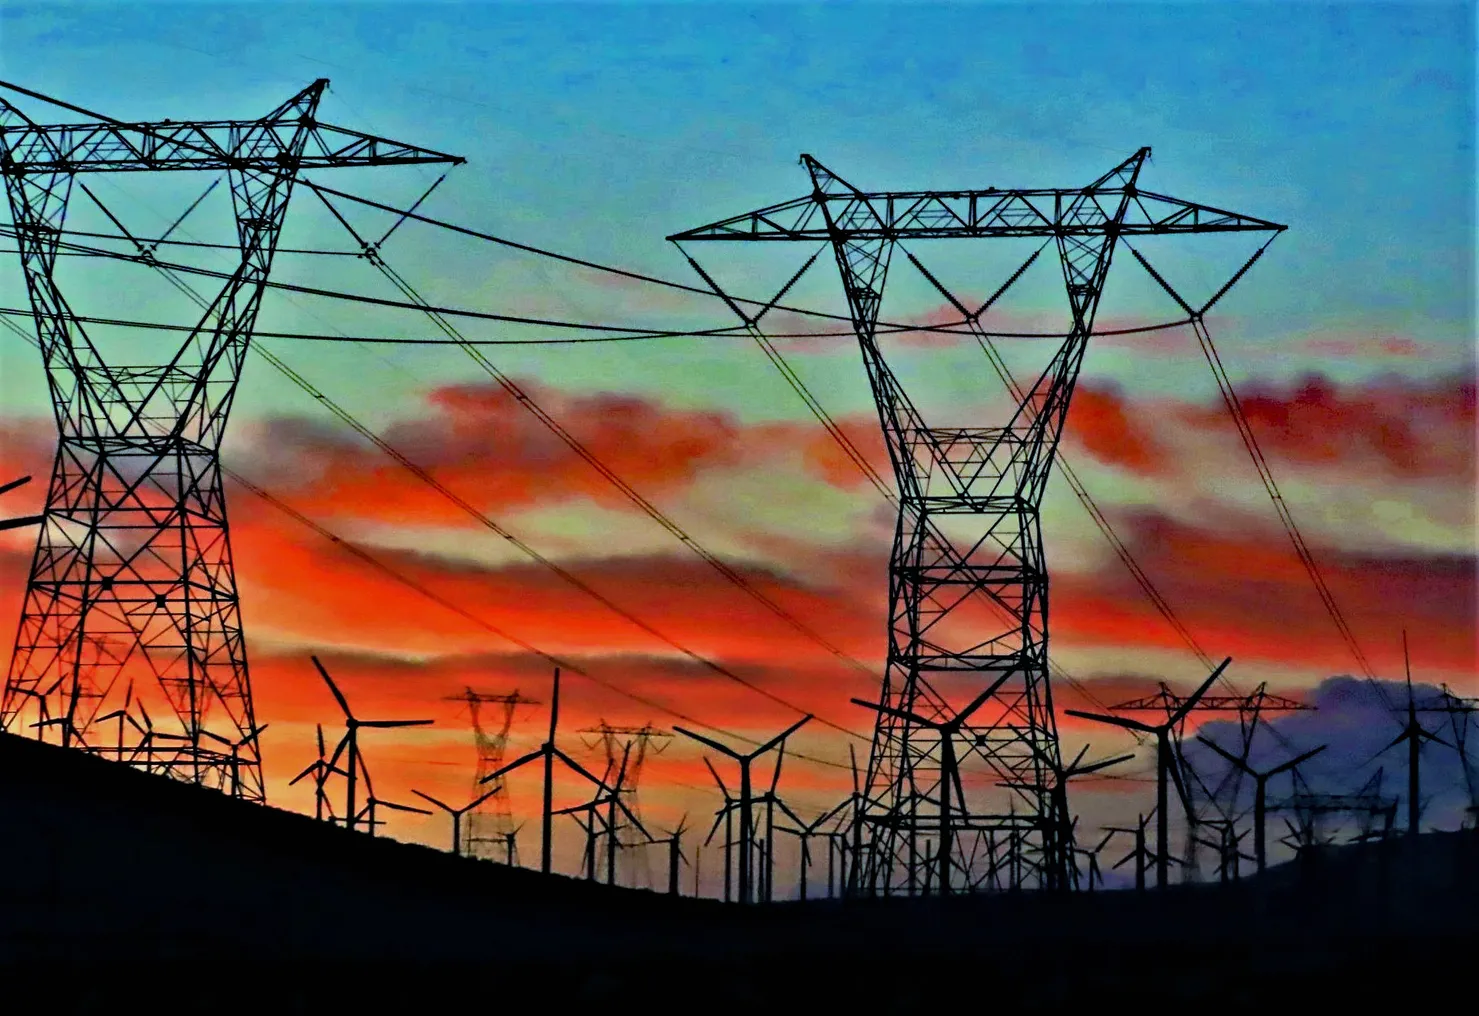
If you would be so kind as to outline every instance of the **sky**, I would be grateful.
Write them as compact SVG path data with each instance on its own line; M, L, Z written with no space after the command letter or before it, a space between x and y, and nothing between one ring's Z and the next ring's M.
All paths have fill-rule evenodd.
M1142 187L1289 225L1207 321L1293 514L1377 673L1399 678L1406 628L1416 680L1479 695L1475 613L1474 18L1469 4L432 4L204 3L116 5L8 3L0 12L0 78L124 120L253 118L326 76L321 119L466 158L420 207L429 216L597 262L700 285L668 234L808 193L803 151L863 189L1082 186L1148 144ZM572 750L595 722L671 725L677 712L755 738L789 724L796 712L713 672L559 578L432 492L258 357L249 357L222 457L226 465L465 613L416 594L234 484L228 487L238 579L272 802L307 809L312 798L285 782L310 759L313 724L336 717L306 658L319 653L363 714L435 717L434 727L382 735L366 751L389 796L466 794L474 760L464 712L447 699L466 685L548 699L549 666L488 628L581 663L561 706ZM638 342L484 348L491 362L628 484L788 611L876 672L884 646L891 510L838 452L760 350L744 337L678 337ZM877 693L876 682L759 608L631 504L456 348L266 339L258 342L482 512L620 608L765 692L865 733L870 719L847 699ZM1359 672L1301 568L1229 420L1193 335L1185 328L1092 340L1062 450L1180 618L1237 683L1327 704L1292 727L1302 739L1341 737L1353 724L1335 677ZM1045 501L1054 659L1090 690L1054 688L1060 710L1198 683L1201 666L1145 599L1060 479ZM722 304L408 222L384 245L384 258L434 304L508 314L678 330L734 324ZM975 343L914 333L891 340L889 358L932 421L998 423L1005 399ZM47 475L54 435L36 350L0 331L0 473ZM855 340L836 337L775 339L807 386L881 469L887 465ZM260 331L436 338L422 315L273 290L264 299ZM186 307L143 268L68 263L63 282L81 313L183 321ZM201 175L95 177L97 194L138 234L158 236L211 181ZM717 804L696 747L677 739L645 766L642 806L659 826ZM846 791L847 736L814 722L795 742L784 776L797 808L815 815ZM1188 240L1141 247L1174 284L1206 299L1258 244ZM769 297L812 251L691 248L727 289ZM947 287L983 301L1024 255L1016 249L920 244ZM1170 320L1176 309L1122 250L1106 285L1101 329ZM391 299L399 295L361 259L280 253L273 279ZM1046 259L992 318L1002 330L1052 330L1064 314ZM435 181L440 168L349 170L321 182L403 208ZM1087 785L1079 799L1090 825L1149 807L1148 755L1122 779ZM283 247L354 251L355 245L312 194L300 188L289 209ZM33 538L13 530L0 541L0 654L8 654ZM921 281L896 270L883 313L914 322L945 308ZM843 313L837 274L823 257L789 296L796 306ZM231 242L224 188L190 214L179 237ZM1108 752L1135 744L1061 716L1065 744ZM471 320L458 323L473 338L569 337L570 332ZM517 713L509 757L541 740L542 705ZM109 339L126 358L157 356L160 333L119 331ZM392 834L440 844L446 820L403 815ZM1046 363L1044 340L1001 340L1013 369ZM1338 780L1362 783L1373 767L1366 726ZM25 306L13 255L0 262L4 307ZM355 228L378 235L394 217L346 205ZM36 509L40 483L4 496L5 515ZM73 198L72 228L111 229L85 200ZM772 332L836 330L799 315L776 315ZM510 785L515 813L532 810L533 776ZM22 96L14 104L40 121L75 119ZM1456 768L1433 815L1461 809ZM205 265L230 268L229 253L197 252Z

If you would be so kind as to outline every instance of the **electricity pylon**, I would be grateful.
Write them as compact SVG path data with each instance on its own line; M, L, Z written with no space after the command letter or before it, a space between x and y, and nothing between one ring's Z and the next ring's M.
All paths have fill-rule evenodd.
M503 778L489 779L502 765L515 712L519 705L539 705L539 701L521 695L518 690L505 694L482 693L468 687L461 695L448 696L445 700L462 702L467 705L477 756L477 766L472 795L481 799L468 816L468 830L462 844L469 855L491 858L507 853L508 834L515 829L512 812ZM501 710L494 724L485 723L482 711L484 705L500 706Z
M641 775L649 750L659 755L673 736L671 732L655 727L650 723L640 727L628 726L612 726L602 719L596 726L582 729L578 733L598 735L599 741L586 745L594 749L598 743L604 752L607 773L615 773L624 758L623 778L616 791L627 798L624 810L635 816L640 825L641 812L638 794ZM640 853L641 875L647 885L652 883L645 853ZM616 817L613 810L611 826L606 833L616 841Z
M130 756L93 722L129 684L160 689L179 725L167 774L260 801L265 795L218 452L296 179L311 169L462 162L452 157L317 121L317 108L328 83L321 78L259 120L127 123L7 85L85 117L87 122L43 126L0 99L0 165L59 433L59 443L0 711L0 729L54 731L60 742L126 761ZM205 171L226 174L233 206L240 261L180 344L140 363L137 348L156 333L129 334L131 354L88 332L65 297L53 271L77 174Z
M1115 248L1122 237L1244 231L1278 233L1282 225L1141 190L1137 180L1150 149L1144 148L1084 188L939 191L862 192L805 154L813 191L803 197L669 236L677 244L705 241L798 241L827 244L834 253L896 479L899 511L890 564L890 604L887 663L876 717L866 785L867 862L848 888L855 893L913 892L920 842L946 833L961 842L945 847L945 856L973 856L972 843L1003 833L1021 849L1021 882L1049 888L1067 884L1073 849L1061 833L1072 825L1053 789L1052 771L1061 764L1048 672L1048 578L1038 513ZM879 313L892 254L908 240L1033 238L1056 245L1073 324L1046 368L1028 388L1004 427L930 426L891 369L877 342ZM1008 785L1016 807L982 799L966 802L961 787L946 787L945 737L956 737L989 772L986 785ZM972 312L906 249L908 260L962 315L961 330L984 339L980 317L996 298ZM969 724L955 730L961 708L1005 674L1006 678ZM1199 317L1241 277L1251 260L1194 316ZM758 319L729 299L730 306L753 331ZM689 262L720 296L728 297L691 256ZM997 291L998 297L1026 271L1026 264Z

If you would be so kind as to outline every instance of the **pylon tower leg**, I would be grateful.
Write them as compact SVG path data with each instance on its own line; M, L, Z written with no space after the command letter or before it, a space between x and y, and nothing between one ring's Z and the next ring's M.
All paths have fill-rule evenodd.
M52 273L72 180L67 173L4 176L58 428L58 449L0 711L0 727L59 741L257 801L265 796L219 456L219 449L293 185L291 167L302 152L324 84L316 82L240 138L238 151L275 153L272 167L228 169L241 263L168 361L143 365L110 363L68 307ZM157 686L179 726L146 732L130 714L131 727L96 722L104 707L135 687ZM20 114L7 105L0 114L10 121Z
M821 201L897 483L899 511L889 570L890 601L888 658L868 769L866 822L874 846L851 891L874 894L911 893L930 883L945 892L982 888L996 876L970 864L982 835L1000 832L1014 845L1012 885L1056 888L1067 884L1071 861L1070 822L1062 795L1054 792L1052 773L1061 763L1048 667L1048 583L1039 509L1113 248L1113 237L1059 238L1058 245L1073 319L1072 330L1004 428L940 428L928 426L890 369L876 342L875 330L894 240L850 237L856 224L875 214L863 198L834 218L829 203ZM979 795L967 795L960 773L972 759L981 760L1014 797L1015 808L982 807ZM817 193L859 193L815 162L807 161ZM917 878L917 843L934 840L934 871ZM965 723L959 720L961 704L994 684L996 690Z
M1115 245L1126 236L1283 231L1279 223L1138 189L1138 175L1151 150L1142 149L1085 187L862 192L803 154L812 184L811 194L671 235L671 242L825 241L834 251L897 483L898 522L890 560L888 661L877 711L864 803L853 822L849 893L911 892L933 883L943 892L1000 887L1069 888L1074 879L1072 832L1049 681L1047 573L1039 511ZM880 353L875 327L894 248L918 240L993 238L1037 238L1055 244L1071 311L1072 325L1047 368L1025 392L1008 382L1019 403L1005 427L940 428L927 425ZM980 316L1038 258L1036 253L979 309L971 312L906 249L905 254L962 315L961 325L983 339ZM1261 247L1198 312L1172 293L1191 318L1203 315L1261 255ZM968 795L962 769L986 776L994 799L977 783ZM731 300L729 305L752 329L756 320ZM1138 252L1134 256L1170 291ZM690 257L712 289L725 295Z

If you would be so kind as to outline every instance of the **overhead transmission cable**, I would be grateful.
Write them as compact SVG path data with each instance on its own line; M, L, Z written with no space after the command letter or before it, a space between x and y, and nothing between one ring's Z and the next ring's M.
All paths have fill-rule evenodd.
M467 342L455 326L430 307L415 288L386 262L377 245L368 244L312 181L305 180L349 234L365 248L366 257L408 300L427 306L427 315L437 327L458 344L489 377L573 452L594 469L641 511L703 560L726 580L754 599L800 634L819 645L844 662L870 676L876 676L872 669L845 652L792 614L735 569L701 544L669 516L640 493L554 418L512 378L500 369L480 350Z
M546 258L674 290L713 298L718 295L711 290L560 253L434 218L320 184L310 184L324 193L460 234ZM750 298L734 296L723 298L741 304L852 324L849 316ZM876 323L880 329L889 331L958 333L959 321L941 324L880 321ZM1134 334L1181 326L1186 321L1179 321L1127 329L1101 332L1097 334ZM992 334L1002 337L1031 338L1052 338L1052 333L998 332Z
M743 742L758 745L760 741L675 709L657 700L640 695L598 676L576 663L548 652L507 631L452 601L353 542L342 537L236 471L223 465L221 470L235 482L282 513L387 577L421 596L520 648L566 671L573 672L618 695L676 718ZM0 317L0 324L36 349L40 349L35 338L16 325L7 317ZM835 769L849 769L847 765L793 750L789 755Z
M250 348L344 423L444 498L534 561L646 633L663 642L701 667L726 678L784 707L804 715L807 711L690 648L621 606L558 563L544 555L452 490L337 403L325 395L261 343L253 343ZM209 314L213 304L182 280L175 278L171 269L149 259L145 259L183 293ZM817 714L818 722L865 743L869 738ZM84 191L127 236L127 231L84 185Z
M1160 286L1186 312L1197 338L1202 353L1211 370L1224 403L1268 496L1301 564L1315 588L1322 605L1334 624L1342 640L1369 680L1376 681L1376 674L1339 606L1281 492L1205 323L1205 313L1259 259L1270 238L1203 307L1194 310L1144 257L1126 242L1132 254Z
M619 338L719 337L743 334L740 325L698 330L641 329L636 326L565 321L542 318L518 317L462 308L435 308L442 314L545 327L618 333L628 331L637 333ZM140 250L129 253L67 241L57 241L58 255L102 257L166 268L176 272L223 280L230 278L230 273L177 262L165 262L142 247L167 241L116 237L109 234L81 234L128 241ZM326 298L402 309L425 310L418 306L351 293L303 286L267 279L261 283L264 287ZM879 322L875 334L926 332L953 335L963 334L963 322L932 323L928 322L900 323ZM1189 318L1147 325L1097 331L1100 336L1139 334L1181 327L1189 323ZM854 338L853 331L770 332L771 338ZM1044 332L992 331L990 335L997 338L1041 339L1062 337L1056 333ZM848 320L838 315L774 305L774 309L835 320ZM345 337L286 332L280 337L334 341ZM546 344L557 340L504 340L497 343L470 339L476 344ZM296 250L300 254L365 256L359 252ZM348 339L352 341L373 341L418 344L418 340L395 337L379 339ZM184 326L140 323L141 327L178 330ZM16 238L14 226L0 226L0 236ZM763 305L763 301L734 297L735 302ZM420 344L452 344L450 340L420 340ZM229 245L199 244L214 249L233 249ZM57 235L77 235L71 230L62 230ZM19 253L8 248L0 253Z

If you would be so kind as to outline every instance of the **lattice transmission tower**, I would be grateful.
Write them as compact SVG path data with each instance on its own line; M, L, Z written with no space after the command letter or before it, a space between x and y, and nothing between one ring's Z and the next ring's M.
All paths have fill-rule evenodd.
M604 780L614 783L619 773L621 777L617 790L625 799L625 811L638 825L642 825L639 792L641 775L649 753L660 754L674 735L668 731L648 723L642 726L613 726L603 719L595 726L581 729L578 733L598 735L599 740L587 744L592 749L599 745L605 757ZM642 851L639 855L640 875L645 884L650 886L652 881L646 853ZM614 821L606 836L618 836L618 823Z
M517 690L503 694L478 692L469 687L460 695L448 696L447 701L458 701L466 704L473 733L477 760L476 774L472 786L473 797L479 797L497 790L468 814L467 832L463 840L467 854L495 859L509 856L509 837L516 829L503 775L489 780L502 766L516 709L521 705L539 705L539 701L524 696ZM484 706L498 707L496 719L490 723L484 713Z
M329 82L319 79L265 116L254 120L123 122L11 86L83 116L86 122L42 125L0 99L0 166L60 439L0 710L0 727L48 738L251 799L264 798L259 747L218 451L296 180L304 171L399 164L458 163L458 158L319 122L316 109ZM159 349L158 332L104 328L78 320L55 272L74 180L126 236L132 236L77 177L81 174L172 172L223 173L229 185L239 260L179 344ZM157 694L164 702L158 730L144 702Z
M1143 149L1084 188L862 192L807 155L801 157L813 181L810 195L669 236L674 243L802 241L831 246L840 275L897 484L898 516L889 569L888 651L867 771L862 824L868 838L848 888L854 893L955 892L1004 884L1055 888L1070 884L1072 841L1065 793L1054 794L1054 772L1062 769L1048 670L1048 576L1038 513L1117 241L1140 235L1283 230L1278 224L1141 190L1137 180L1150 149ZM1034 238L1056 248L1072 323L1046 368L1027 387L1003 426L935 426L927 422L879 349L878 325L886 278L896 247L962 315L961 330L988 341L980 316L1028 267L1021 266L980 310L969 310L902 244L916 240ZM753 327L756 318L731 301L731 307ZM709 274L690 257L693 267L720 293ZM961 779L973 765L984 780Z

